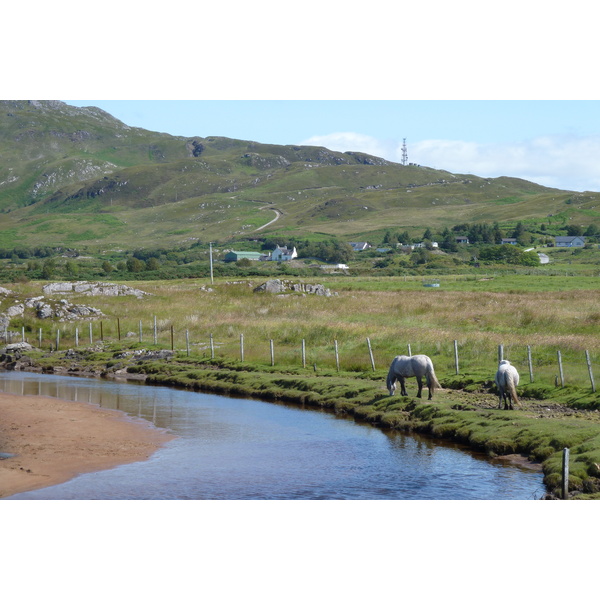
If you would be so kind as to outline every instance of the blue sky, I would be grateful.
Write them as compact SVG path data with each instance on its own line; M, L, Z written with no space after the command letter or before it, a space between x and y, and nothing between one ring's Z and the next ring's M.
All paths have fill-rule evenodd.
M182 136L223 136L266 143L320 145L339 151L362 151L400 162L403 139L406 138L409 162L458 173L468 173L485 177L510 176L522 178L548 186L578 191L600 191L600 101L559 100L198 100L65 100L76 106L98 106L129 125Z

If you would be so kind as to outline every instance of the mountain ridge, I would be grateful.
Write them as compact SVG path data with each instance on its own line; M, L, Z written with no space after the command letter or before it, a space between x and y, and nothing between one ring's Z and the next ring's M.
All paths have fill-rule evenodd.
M74 107L59 101L20 101L0 101L0 244L41 241L48 243L85 242L89 244L147 245L203 239L234 240L260 230L262 235L277 234L316 236L357 236L391 227L422 228L476 220L510 222L520 218L556 218L586 222L600 217L595 208L600 194L558 190L513 177L484 178L469 174L456 174L419 165L404 165L359 152L339 152L316 146L278 145L218 136L176 136L129 126L97 107ZM263 207L276 206L281 218L266 227L273 215ZM137 233L125 234L134 225Z

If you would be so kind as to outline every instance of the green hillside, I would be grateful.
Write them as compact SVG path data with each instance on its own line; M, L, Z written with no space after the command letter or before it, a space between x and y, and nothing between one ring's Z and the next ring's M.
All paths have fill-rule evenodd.
M55 101L1 101L0 110L0 246L78 245L118 247L165 246L193 241L226 241L256 235L314 236L323 235L350 239L391 228L421 230L469 222L513 223L519 220L553 220L557 223L587 225L600 220L600 194L561 191L511 177L481 178L471 174L456 174L415 165L405 166L360 153L337 153L321 147L271 145L219 137L181 137L130 127L96 107L79 108Z

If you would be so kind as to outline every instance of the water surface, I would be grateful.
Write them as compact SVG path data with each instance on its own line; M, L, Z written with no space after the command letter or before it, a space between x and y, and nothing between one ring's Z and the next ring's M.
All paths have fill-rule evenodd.
M0 390L16 394L51 396L124 411L131 416L144 418L178 436L145 461L121 466L109 470L81 475L63 484L15 495L10 499L296 499L424 500L429 499L538 499L545 493L541 473L488 460L457 445L438 443L423 437L385 431L322 411L241 398L234 398L141 384L28 373L9 372L0 375Z

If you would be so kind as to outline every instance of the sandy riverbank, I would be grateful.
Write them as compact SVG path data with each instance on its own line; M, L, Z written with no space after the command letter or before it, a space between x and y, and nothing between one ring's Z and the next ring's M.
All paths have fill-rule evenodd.
M22 492L62 483L79 474L107 469L123 464L145 460L173 436L145 421L132 419L118 411L99 408L89 404L38 396L21 396L0 392L0 455L14 455L0 460L0 499Z

